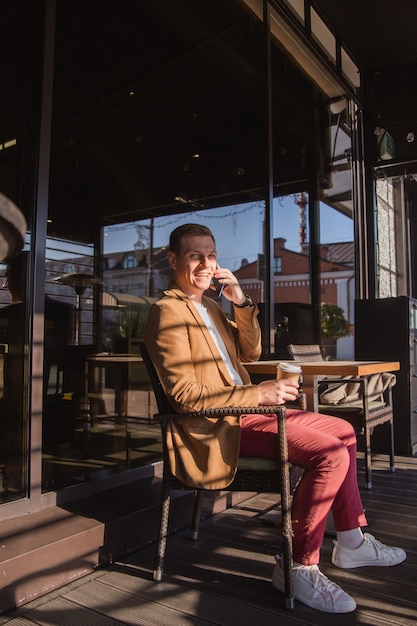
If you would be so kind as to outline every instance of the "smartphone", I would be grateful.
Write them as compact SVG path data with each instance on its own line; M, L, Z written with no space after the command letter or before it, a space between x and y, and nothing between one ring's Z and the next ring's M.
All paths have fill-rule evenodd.
M215 293L217 298L221 297L225 284L223 284L219 283L218 279L214 277L212 279L212 284L215 288ZM217 264L217 269L219 269L219 267Z
M221 297L225 284L220 284L218 280L219 279L217 279L213 277L212 280L212 284L215 288L215 291L216 297Z

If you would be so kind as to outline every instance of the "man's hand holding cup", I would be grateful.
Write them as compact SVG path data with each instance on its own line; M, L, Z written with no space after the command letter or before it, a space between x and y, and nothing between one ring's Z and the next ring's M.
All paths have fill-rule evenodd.
M280 363L277 367L277 376L275 380L270 380L264 381L258 384L259 394L259 405L264 405L283 404L289 401L296 401L299 391L301 368L294 363Z

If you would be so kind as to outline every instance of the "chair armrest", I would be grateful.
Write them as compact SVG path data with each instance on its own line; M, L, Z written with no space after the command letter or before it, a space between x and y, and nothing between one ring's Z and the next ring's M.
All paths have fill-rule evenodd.
M154 416L160 420L163 436L163 444L166 450L167 443L166 434L170 427L176 429L175 422L181 418L186 418L189 420L198 422L199 418L221 418L224 416L234 416L248 414L259 414L261 415L270 414L272 419L275 417L277 424L277 435L276 439L277 449L277 459L280 470L281 478L281 489L284 489L289 479L288 448L286 426L286 412L285 405L276 405L274 406L242 407L227 407L208 409L200 411L183 413L161 413ZM194 477L190 480L179 477L184 484L196 486L199 482L194 480ZM204 480L207 482L206 475Z
M211 408L199 411L182 413L177 412L169 414L156 414L155 417L159 419L165 419L169 420L181 417L195 418L204 417L221 417L227 415L258 414L272 414L285 416L285 412L286 408L285 405L279 405L271 406L248 407L233 407Z

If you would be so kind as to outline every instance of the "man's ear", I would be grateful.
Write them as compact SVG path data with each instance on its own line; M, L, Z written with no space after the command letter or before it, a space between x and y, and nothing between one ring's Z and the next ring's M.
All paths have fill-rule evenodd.
M172 270L176 269L176 254L171 251L169 251L167 257L168 263Z

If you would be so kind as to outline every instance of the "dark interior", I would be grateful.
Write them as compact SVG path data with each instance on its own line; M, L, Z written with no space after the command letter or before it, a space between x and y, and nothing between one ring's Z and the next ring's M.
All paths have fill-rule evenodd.
M265 195L265 80L258 68L265 66L262 26L242 3L174 0L162 3L147 0L85 2L81 0L61 0L56 3L55 63L52 109L52 136L48 234L83 241L93 242L99 226L190 210L226 205L228 201L254 200ZM371 124L382 119L396 142L396 163L408 162L408 170L415 169L416 144L405 141L407 130L417 128L417 50L414 39L417 5L406 1L378 3L378 11L365 2L334 3L330 0L317 0L311 4L341 38L361 70L365 87L360 96ZM322 98L282 51L274 46L272 68L273 83L274 183L281 188L311 178L326 149L324 138L317 135L316 111ZM19 21L20 40L1 41L2 54L15 54L17 73L24 67L24 54L33 54L37 44L26 45L32 23L28 17L27 2L3 1L0 19L12 24ZM29 115L36 115L32 93L38 77L30 73L22 78L27 85L26 102L21 102L11 92L0 107L7 136L18 136L24 129L13 128L19 107L28 105ZM24 206L21 188L16 192L11 182L3 175L1 187ZM27 167L21 173L30 175L32 163L26 154L19 156ZM13 84L12 76L4 77L6 84Z
M377 3L354 0L347 2L335 2L331 0L314 0L313 4L321 14L327 18L353 55L362 73L373 89L370 93L364 94L368 101L370 112L386 121L390 132L396 136L401 160L416 159L416 144L405 142L405 136L409 128L417 129L417 48L415 44L415 27L417 16L417 4L404 0L399 0L395 3L385 0Z
M264 53L260 24L236 3L195 3L185 0L164 3L164 10L155 2L102 2L98 4L70 1L57 3L56 67L54 83L50 200L51 234L91 240L96 224L110 224L189 210L222 206L233 196L234 201L258 199L264 192L265 172L264 137L267 129L263 127L265 92L263 78L259 71ZM274 49L274 131L277 138L277 184L308 177L308 154L316 151L313 118L313 95L311 85L288 61L278 49ZM82 223L73 221L74 214L82 216Z

